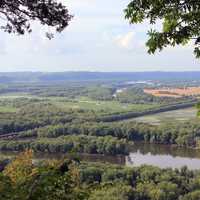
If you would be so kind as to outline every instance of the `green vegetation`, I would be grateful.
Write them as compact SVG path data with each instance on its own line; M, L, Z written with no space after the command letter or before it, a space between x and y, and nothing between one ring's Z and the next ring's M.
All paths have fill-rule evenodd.
M111 100L113 101L106 101L94 100L87 98L82 98L71 101L55 101L55 105L63 109L67 109L71 108L78 109L91 110L101 114L108 114L121 113L125 113L131 111L136 111L134 112L142 111L156 107L156 105L146 104L137 104L125 103L121 103L117 101ZM54 102L53 98L52 101Z
M125 163L125 157L138 141L147 143L175 145L187 148L200 148L200 125L198 117L189 121L177 122L176 118L187 118L182 111L174 111L168 118L159 113L162 123L154 125L127 119L147 114L157 113L174 109L187 107L193 104L198 100L192 97L178 99L153 97L143 93L144 84L139 86L126 85L127 89L120 92L116 92L119 88L124 88L123 84L116 82L93 81L89 82L84 82L55 83L34 83L30 84L14 83L0 86L0 146L1 156L0 161L0 199L6 200L80 200L175 200L198 199L200 187L199 182L200 173L196 171L190 171L185 168L179 170L165 169L143 166L136 168L129 168L107 164L80 162L74 154L77 153L81 156L99 156L102 162L104 157L120 159L120 163ZM67 154L73 160L51 161L37 161L32 164L32 151L42 155L54 156ZM12 152L17 153L30 149L13 160L13 156L5 153ZM177 80L169 84L177 84ZM179 112L176 116L174 112Z
M173 99L175 98L165 97L158 97L144 93L143 88L144 87L133 87L132 85L132 87L125 89L121 92L117 94L116 99L120 102L124 103L128 103L147 104L157 104L162 105L171 104L176 102L176 103L185 101L191 98L189 97L184 97ZM147 87L149 87L148 85Z
M82 97L77 100L69 100L63 97L50 97L40 98L11 98L1 99L0 106L17 110L14 112L0 112L0 136L6 134L18 134L14 137L20 138L20 140L14 141L5 140L0 142L0 150L22 151L27 148L31 148L39 152L47 152L51 153L62 152L69 152L73 151L81 153L104 154L114 155L119 154L128 154L128 142L143 141L151 143L170 144L175 144L180 146L200 148L200 139L199 130L200 128L198 119L191 122L177 123L172 123L167 121L157 126L153 126L148 124L129 121L111 123L101 122L100 118L105 119L105 117L114 119L123 116L120 110L121 103L116 101L99 101L91 100L87 97ZM134 109L136 114L141 112L146 109L149 109L149 105L141 104L128 104L130 108ZM120 112L114 114L109 110ZM78 105L81 107L74 107ZM126 111L124 115L126 116Z
M55 153L59 152L64 153L77 152L79 153L98 154L114 155L119 154L127 154L128 152L128 146L131 144L126 141L127 140L119 139L109 136L102 137L88 136L78 135L80 136L70 135L68 136L64 136L58 137L55 139L51 139L43 138L32 141L26 140L19 141L21 140L13 141L0 141L0 151L24 151L27 149L32 149L36 152L42 152Z
M197 116L200 117L200 104L199 102L196 106L198 110Z
M0 113L13 113L17 111L18 110L12 107L5 106L4 108L4 106L0 106Z
M191 120L195 120L197 117L197 109L194 107L190 107L192 108L187 108L176 110L166 112L150 115L139 117L134 119L130 119L130 121L134 121L146 123L154 125L159 125L163 123L167 123L176 122L178 123L187 121Z
M27 151L20 155L5 167L0 174L0 198L4 200L25 200L29 199L38 200L69 200L73 199L78 200L155 200L199 200L200 184L200 171L191 171L186 168L185 167L179 170L165 169L160 169L156 167L146 166L131 168L117 166L108 164L92 163L81 163L75 158L71 160L57 161L48 161L40 163L36 166L32 164L32 151Z
M200 127L198 119L191 122L175 123L166 123L158 125L152 125L130 121L124 122L119 122L111 123L80 121L76 120L65 123L55 124L45 126L22 132L18 132L18 138L23 141L5 141L0 142L0 150L24 150L28 147L35 148L36 144L41 144L41 150L36 148L36 151L57 152L67 152L74 150L78 152L108 154L122 154L127 153L127 149L122 146L126 144L128 148L128 141L132 142L137 141L144 141L149 143L170 144L176 145L184 147L200 148ZM105 149L101 151L97 149L100 144L105 144ZM69 146L68 150L63 150L63 145ZM49 150L49 145L52 144L54 150ZM27 140L29 138L31 138L31 142ZM109 145L114 145L112 149ZM86 145L82 147L81 143ZM102 143L102 141L106 141L106 143ZM24 137L26 140L23 142ZM121 146L118 144L124 144ZM109 150L104 150L108 148Z
M196 57L200 58L200 46L199 48L200 40L200 24L199 20L200 10L200 5L199 1L191 1L183 0L185 1L177 0L164 1L162 0L132 0L128 6L126 10L126 18L128 18L131 24L136 24L141 23L146 20L152 25L158 22L162 21L162 27L158 30L152 29L148 31L149 38L146 44L148 47L148 53L155 53L156 50L161 50L167 46L184 45L188 43L192 38L194 41L194 52Z

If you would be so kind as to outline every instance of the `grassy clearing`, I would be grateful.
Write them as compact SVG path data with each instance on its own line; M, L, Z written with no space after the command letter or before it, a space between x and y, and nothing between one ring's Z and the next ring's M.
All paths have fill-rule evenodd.
M63 109L70 109L68 108L77 109L84 109L91 110L99 112L112 113L122 112L135 111L140 111L148 109L155 107L154 105L136 104L123 104L119 102L115 101L96 101L88 99L84 99L82 98L75 101L63 101L51 100L55 103L54 104Z
M0 106L0 113L14 113L18 110L16 108L9 106L11 107L7 106Z
M152 124L157 125L158 125L165 122L176 122L191 120L196 118L197 116L197 109L194 107L190 107L192 108L180 109L178 110L165 112L157 114L149 115L141 117L136 118L131 120L131 121L135 121Z

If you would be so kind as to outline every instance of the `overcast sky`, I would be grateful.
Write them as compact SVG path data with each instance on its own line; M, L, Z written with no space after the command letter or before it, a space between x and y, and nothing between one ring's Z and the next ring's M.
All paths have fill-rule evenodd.
M45 30L38 25L34 25L34 29L32 34L21 37L0 32L0 71L89 71L164 71L177 71L200 70L200 61L194 58L192 45L182 48L169 48L153 56L147 54L147 50L145 46L146 34L149 27L147 23L140 25L131 25L125 20L123 11L128 3L128 0L63 0L68 7L74 18L67 29L61 34L57 34L54 39L50 41L45 38Z

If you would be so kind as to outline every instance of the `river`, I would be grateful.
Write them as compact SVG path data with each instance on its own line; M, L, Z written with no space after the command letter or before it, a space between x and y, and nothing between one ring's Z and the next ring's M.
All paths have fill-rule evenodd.
M130 154L126 157L126 162L124 163L128 166L138 166L146 164L146 165L150 165L157 166L161 168L180 168L184 166L187 166L188 168L193 170L200 169L200 150L194 149L185 148L181 148L176 146L165 145L153 144L135 143L131 150Z
M127 156L114 156L96 155L92 155L82 154L78 156L82 160L96 162L100 162L116 164L130 166L128 167L146 165L151 165L156 166L162 168L180 168L186 165L188 168L193 170L200 169L200 150L191 149L185 148L181 148L173 146L165 145L153 144L135 143L131 148L130 154ZM35 155L35 159L39 160L44 159L48 159L68 157L68 155L58 154L48 154L46 153L42 154L40 153ZM18 153L8 152L0 152L0 158L13 157Z

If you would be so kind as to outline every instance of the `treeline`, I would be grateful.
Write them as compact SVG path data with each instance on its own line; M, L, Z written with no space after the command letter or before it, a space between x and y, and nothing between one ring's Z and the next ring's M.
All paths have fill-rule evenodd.
M110 100L113 98L112 95L114 91L112 88L111 84L107 86L101 86L106 83L105 82L100 80L96 80L96 81L89 82L91 81L72 82L68 81L68 82L63 81L59 83L58 82L50 83L36 83L22 84L18 83L12 84L7 84L1 85L0 90L0 94L10 94L14 93L19 94L19 95L24 93L26 94L43 97L65 97L69 99L73 99L78 98L82 96L86 96L94 99L103 100Z
M130 143L123 139L120 140L111 136L100 137L90 136L86 136L82 135L76 136L70 135L68 136L64 136L58 137L54 139L43 138L32 140L15 140L17 141L9 140L4 140L0 141L0 151L24 151L27 149L31 149L37 152L60 153L68 153L75 152L79 153L98 154L114 155L121 154L128 154L128 148L131 143Z
M45 126L52 124L53 125L61 123L65 123L72 122L73 120L81 122L88 120L93 120L94 117L95 119L95 114L91 112L86 110L76 109L75 110L71 109L64 110L58 107L52 103L47 101L48 102L42 102L38 101L40 102L30 102L26 104L28 105L21 105L20 109L15 113L0 113L0 135L9 133L25 131Z
M28 199L39 200L67 200L71 199L82 200L199 200L200 194L200 171L193 171L189 170L185 167L179 170L165 169L149 166L144 166L131 168L99 163L87 163L81 162L76 158L69 160L48 161L36 164L35 166L32 162L33 156L31 151L28 151L20 155L5 167L0 174L0 199L5 200L17 199L24 200Z
M119 113L117 114L104 116L100 117L97 119L98 121L107 122L111 122L124 120L134 118L143 116L148 115L155 114L163 112L169 111L186 108L194 106L197 102L197 100L192 100L190 101L182 102L173 104L156 106L155 108L149 109L144 111L136 112Z
M109 100L113 100L113 98L114 88L106 86L102 86L100 83L99 85L93 86L92 86L85 88L86 93L84 94L87 96L92 99L102 101Z
M200 102L198 102L196 106L198 110L198 111L197 115L200 116Z
M151 143L170 144L175 144L181 146L200 148L200 129L199 120L195 121L180 123L176 124L172 123L158 126L152 126L148 124L133 122L126 122L128 121L110 123L102 122L98 122L96 114L90 111L78 109L70 109L64 110L50 102L34 101L31 103L24 99L24 104L21 105L20 110L15 113L10 113L0 114L0 136L9 133L18 133L21 138L27 137L28 138L34 137L49 138L56 138L62 136L71 136L75 138L76 135L93 136L97 138L94 140L102 140L98 137L106 136L110 136L117 140L124 139L128 141L143 141Z
M54 138L61 136L65 136L74 135L74 136L82 135L100 137L111 136L117 139L125 139L128 141L142 141L150 143L170 144L174 144L180 146L191 147L195 147L200 148L200 124L198 119L188 122L178 123L167 123L156 126L143 123L133 122L134 121L129 122L107 123L88 122L80 123L72 123L53 125L48 126L32 130L21 132L19 135L20 138L29 137Z
M16 113L0 113L0 135L10 133L26 131L45 126L49 125L64 124L73 122L77 122L77 124L82 123L94 121L98 122L102 121L103 122L110 122L123 120L148 114L154 114L154 113L166 111L174 109L187 107L195 104L195 101L182 103L180 104L167 106L139 112L120 113L113 115L108 115L104 116L105 112L101 113L102 112L95 112L91 110L81 109L63 109L52 102L47 100L33 99L27 100L29 99L23 99L14 101L10 100L6 104L5 101L1 102L0 101L0 105L4 106L5 105L13 106L18 108Z
M177 98L167 97L157 97L143 92L144 88L144 87L148 87L144 85L143 87L135 86L129 87L121 92L117 94L116 98L119 102L126 103L130 103L147 104L152 103L164 105L169 104L178 103L176 102L182 103L180 102L188 101L192 100L192 97L181 97Z
M74 98L76 97L85 95L87 93L85 89L86 88L87 88L88 83L83 82L81 83L75 82L77 83L67 82L69 83L63 82L59 83L53 82L55 83L27 83L27 80L26 83L21 83L5 84L1 84L0 90L0 94L13 94L11 93L20 94L27 94L36 96L47 97L53 96L54 97L63 97Z

